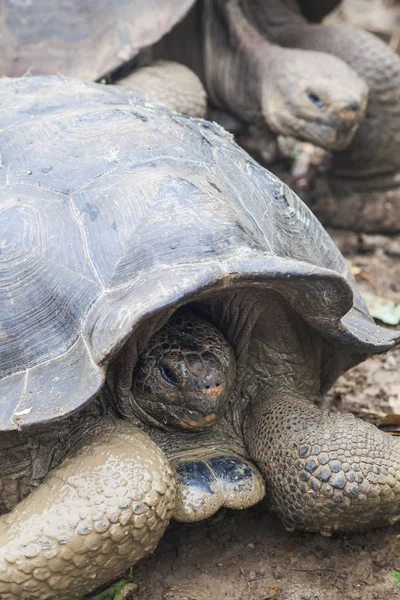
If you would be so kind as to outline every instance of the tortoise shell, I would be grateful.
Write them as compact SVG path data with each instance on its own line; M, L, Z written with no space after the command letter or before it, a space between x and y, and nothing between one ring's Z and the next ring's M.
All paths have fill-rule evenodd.
M193 4L194 0L95 0L33 0L7 0L0 9L1 21L0 52L0 74L12 77L22 76L28 72L33 75L61 73L65 75L91 80L97 80L113 71L136 56L139 52L155 43L183 17Z
M373 324L345 261L327 233L302 201L284 184L238 147L223 129L206 121L191 119L141 101L132 90L55 76L3 80L0 85L0 243L0 428L7 430L48 422L74 412L95 397L104 384L109 362L143 325L155 330L178 306L199 299L204 293L215 294L244 285L276 290L325 339L327 351L321 366L321 388L326 387L344 370L369 355L389 348L399 334Z

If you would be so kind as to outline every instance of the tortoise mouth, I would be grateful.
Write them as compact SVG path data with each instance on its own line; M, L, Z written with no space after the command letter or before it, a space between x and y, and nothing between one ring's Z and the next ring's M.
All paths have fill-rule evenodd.
M132 392L127 399L118 401L115 407L120 416L127 419L138 418L142 421L157 428L166 430L170 427L198 432L212 427L220 421L225 412L229 394L223 394L224 397L214 397L212 402L204 393L204 403L200 402L198 397L194 402L192 397L181 392L179 397L175 398L171 396L161 397L136 394Z
M358 122L352 122L344 123L339 126L328 122L316 122L314 119L309 121L305 121L305 134L315 143L319 142L322 146L328 150L344 150L351 142L359 126Z
M168 410L165 409L165 405L159 401L146 402L145 406L140 406L145 413L158 421L161 427L165 425L189 431L201 431L214 426L220 421L226 407L225 405L220 405L213 408L209 406L203 410L199 410L191 406L190 408L177 403L172 403L169 399L168 406Z
M201 431L212 427L218 423L220 419L216 413L211 413L206 416L205 417L196 411L187 410L187 414L179 418L176 418L176 426L177 426L188 431Z

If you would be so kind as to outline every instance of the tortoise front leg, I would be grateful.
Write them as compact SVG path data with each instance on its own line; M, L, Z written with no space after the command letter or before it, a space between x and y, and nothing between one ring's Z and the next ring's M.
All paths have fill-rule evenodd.
M250 455L258 465L264 476L274 509L278 512L287 528L318 532L328 535L335 531L350 531L397 522L400 518L400 440L349 414L330 414L317 408L308 400L298 397L280 395L255 402L249 408L245 423L245 439Z
M55 598L65 600L76 598L119 576L124 570L155 548L169 521L174 505L175 484L173 474L163 453L141 430L125 422L112 420L105 420L100 422L88 441L71 455L56 469L50 472L43 484L0 520L0 596L2 600L40 599Z

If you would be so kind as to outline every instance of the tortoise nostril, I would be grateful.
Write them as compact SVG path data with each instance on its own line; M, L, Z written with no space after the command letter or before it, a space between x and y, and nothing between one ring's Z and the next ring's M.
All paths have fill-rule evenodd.
M223 385L219 382L217 382L210 385L204 385L203 389L204 393L208 396L215 396L219 397L222 393L224 389Z

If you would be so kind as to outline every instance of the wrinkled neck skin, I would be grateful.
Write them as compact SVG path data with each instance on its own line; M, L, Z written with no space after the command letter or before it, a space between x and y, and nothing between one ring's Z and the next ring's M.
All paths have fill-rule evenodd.
M368 85L369 91L366 117L346 150L334 154L333 176L348 179L356 188L359 181L359 186L380 189L400 185L400 176L398 172L400 165L400 57L373 34L345 25L329 25L309 24L302 16L295 0L250 0L246 5L246 10L259 32L272 42L286 47L320 51L332 54L349 64Z
M279 47L269 43L243 15L240 4L237 0L228 3L212 0L204 3L203 23L204 29L204 75L210 99L217 106L224 108L228 107L235 116L242 121L250 123L259 122L265 126L262 108L262 100L265 90L265 74L269 73L269 80L273 81L277 75L279 59L282 51ZM269 90L271 98L275 95L273 90Z
M0 473L1 477L0 500L0 514L6 513L13 509L15 505L27 496L40 485L50 470L60 465L66 456L96 436L96 427L105 416L115 416L109 402L110 396L106 385L94 401L77 413L63 420L22 431L3 432L0 441Z

